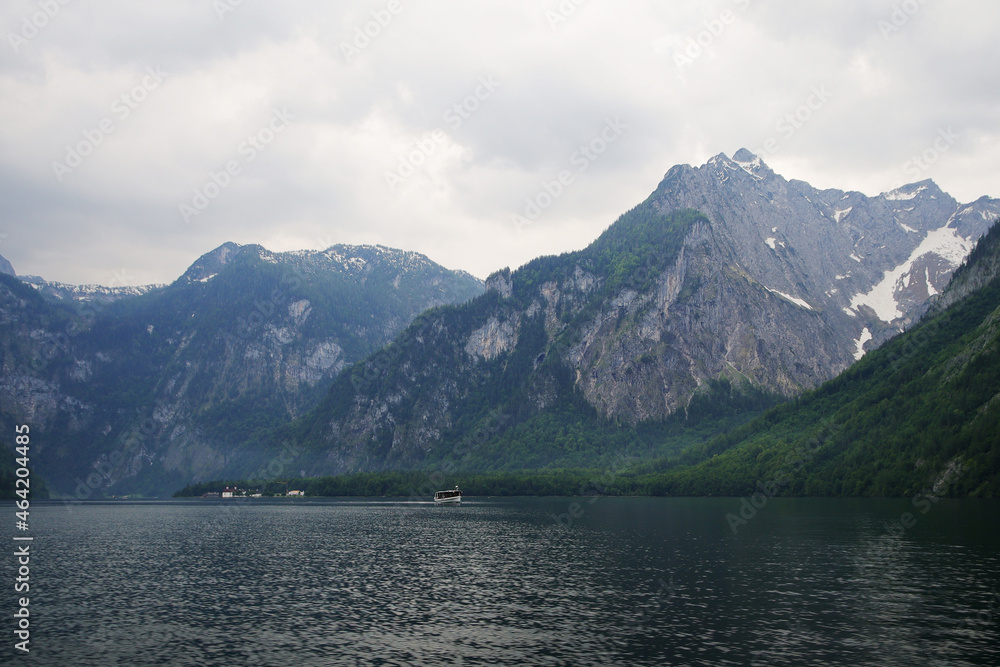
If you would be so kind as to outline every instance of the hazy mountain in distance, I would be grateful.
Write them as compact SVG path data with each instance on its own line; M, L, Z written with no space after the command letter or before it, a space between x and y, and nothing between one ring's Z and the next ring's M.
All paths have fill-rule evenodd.
M176 481L224 472L233 458L232 449L255 432L285 423L315 405L340 370L385 345L425 308L465 301L483 292L483 282L465 273L446 270L420 254L376 246L334 246L324 251L273 253L259 246L227 243L201 257L172 285L137 288L72 287L36 280L28 284L6 275L0 287L0 341L4 374L0 383L0 414L5 423L30 423L35 434L33 462L57 491L73 494L95 469L101 473L97 492L169 493Z

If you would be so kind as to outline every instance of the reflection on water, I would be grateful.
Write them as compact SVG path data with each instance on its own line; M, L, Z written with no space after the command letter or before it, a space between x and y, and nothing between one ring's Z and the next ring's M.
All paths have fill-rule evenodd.
M32 652L19 663L53 665L485 665L508 664L581 665L947 665L1000 664L1000 541L1000 504L943 500L904 531L891 527L909 503L892 500L773 500L734 535L724 517L740 505L731 499L582 499L493 499L472 499L458 507L388 501L249 502L236 506L220 501L85 504L69 510L59 503L33 505ZM5 558L5 575L13 573L13 558Z

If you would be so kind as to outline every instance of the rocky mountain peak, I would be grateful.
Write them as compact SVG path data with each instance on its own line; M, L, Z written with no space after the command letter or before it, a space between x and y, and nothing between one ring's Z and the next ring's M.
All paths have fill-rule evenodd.
M7 275L16 276L14 269L10 262L2 256L0 256L0 274L5 274Z
M261 246L243 246L234 242L226 242L213 250L199 257L178 280L189 282L205 282L221 272L223 267L229 264L249 248L259 249Z
M907 184L873 197L835 189L820 190L803 181L784 179L749 150L739 149L731 159L720 153L700 167L680 166L670 169L651 198L664 213L690 207L703 212L710 220L718 238L724 242L732 259L765 287L794 297L823 313L830 325L844 332L856 329L855 340L872 338L874 345L904 329L921 310L921 303L943 290L951 275L975 241L1000 213L1000 201L984 197L971 204L961 205L930 180Z
M907 211L911 210L914 202L940 199L951 205L957 205L957 201L944 191L931 179L926 179L921 181L903 185L887 192L881 193L878 198L884 199L895 209Z
M438 267L422 255L375 246L336 245L321 251L271 252L262 247L227 243L197 259L179 284L118 304L49 353L37 344L33 360L12 361L7 401L39 394L29 387L45 382L49 416L31 418L56 441L73 443L46 459L59 487L86 473L70 461L73 447L88 448L85 465L112 451L125 457L120 475L136 488L147 474L150 488L166 479L253 475L249 461L264 460L282 421L308 414L283 430L304 447L295 469L320 474L424 465L466 442L466 464L529 467L587 463L610 442L589 429L686 419L708 400L723 414L734 405L795 395L833 377L912 321L936 295L1000 211L1000 201L986 198L962 206L927 180L872 197L785 179L744 148L730 158L721 153L700 166L673 166L650 196L621 217L584 250L535 259L515 271L497 271L485 285L498 294L476 299L484 284ZM10 331L8 350L20 351L21 340L45 340L43 324L32 324L38 331ZM980 267L964 279L979 285L989 275ZM17 403L18 420L34 407ZM520 444L505 450L507 433ZM443 303L457 305L416 314Z
M759 157L745 148L740 148L731 159L725 153L721 153L709 159L703 168L716 177L720 183L724 183L734 176L741 177L743 172L752 179L759 182L769 181L776 178L783 182L785 180L779 176Z
M488 291L495 291L499 293L502 298L509 298L513 292L513 284L511 280L511 273L509 269L505 269L489 276L486 281L485 288Z

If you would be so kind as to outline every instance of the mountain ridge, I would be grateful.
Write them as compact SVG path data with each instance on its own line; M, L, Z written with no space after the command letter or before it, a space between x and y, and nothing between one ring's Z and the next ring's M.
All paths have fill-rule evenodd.
M868 198L865 194L831 189L819 190L800 180L786 181L746 149L739 150L740 161L718 154L700 167L678 165L669 170L657 189L667 210L688 207L698 209L722 225L735 236L764 283L777 290L858 320L857 330L870 329L876 344L907 326L912 318L897 313L895 307L901 304L908 313L916 312L913 307L944 287L951 273L974 242L1000 213L1000 200L983 197L970 204L960 204L928 179ZM808 257L808 262L772 261L789 248ZM961 254L950 253L951 228L966 246ZM734 181L742 187L720 198L713 192ZM942 237L914 257L927 235L936 232ZM782 210L776 215L769 203L777 203ZM835 325L844 329L852 325L845 320ZM771 208L765 217L758 211ZM890 219L895 225L879 224ZM807 228L811 237L802 235Z
M262 247L227 243L201 256L174 283L145 290L70 290L68 297L9 276L1 285L0 335L0 420L7 424L29 422L39 437L39 471L58 492L73 492L96 466L104 473L98 490L165 494L178 479L223 471L234 447L251 433L280 424L312 407L342 368L385 344L417 314L430 306L465 300L483 291L481 280L450 271L413 252L368 248L351 255L346 245L325 256L321 250L274 254Z
M494 439L519 428L526 435L555 411L564 411L555 422L572 431L575 417L565 417L567 406L582 399L578 409L633 426L667 420L713 382L725 380L729 386L789 397L835 376L871 348L908 325L961 261L938 246L920 248L925 237L938 230L963 230L971 236L986 230L982 222L1000 203L987 198L962 206L927 180L873 197L829 189L820 191L801 181L786 181L748 151L738 151L738 161L719 154L700 167L673 166L647 200L621 217L584 251L535 259L515 271L501 270L487 278L487 295L456 312L426 313L385 352L359 364L332 386L331 394L299 432L315 453L301 461L311 475L433 464L498 412L508 423ZM922 285L913 276L890 295L903 314L884 321L864 298L893 271L922 259ZM562 450L540 458L525 450L525 458L555 465L576 459L571 441ZM488 465L466 455L453 462L457 467Z
M4 378L0 386L0 419L11 422L29 415L60 441L46 454L53 488L64 493L93 469L105 471L100 491L158 493L211 478L245 476L281 459L283 471L310 475L445 466L455 470L588 467L669 457L829 380L919 317L933 302L1000 201L984 198L962 205L927 180L872 197L786 180L748 151L719 155L698 167L672 166L650 196L621 216L585 249L494 272L485 282L437 266L421 255L372 245L274 253L258 245L223 244L201 256L172 284L117 298L52 298L7 275L0 284Z

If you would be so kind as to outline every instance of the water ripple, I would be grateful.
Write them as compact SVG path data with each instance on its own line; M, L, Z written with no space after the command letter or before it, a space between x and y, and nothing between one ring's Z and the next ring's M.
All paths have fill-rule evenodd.
M460 507L387 501L254 502L236 506L219 502L93 503L68 510L58 503L33 505L36 533L32 563L32 653L19 661L27 665L507 665L838 665L999 664L1000 560L996 531L1000 512L995 504L942 504L906 534L886 536L885 522L900 514L898 501L772 501L735 537L723 517L735 506L731 499L608 499L581 502L582 515L567 527L553 521L572 501L564 499L472 500Z

